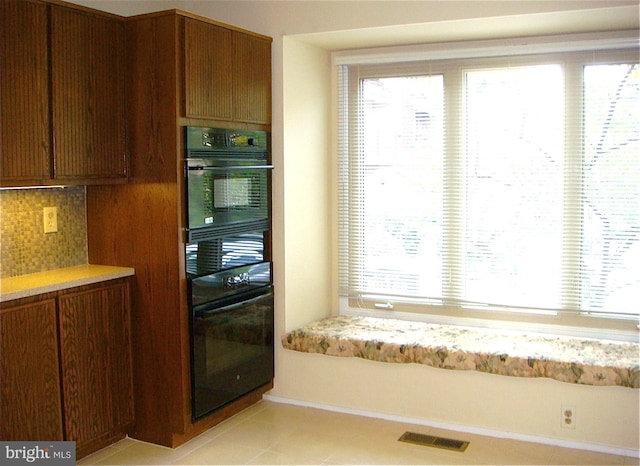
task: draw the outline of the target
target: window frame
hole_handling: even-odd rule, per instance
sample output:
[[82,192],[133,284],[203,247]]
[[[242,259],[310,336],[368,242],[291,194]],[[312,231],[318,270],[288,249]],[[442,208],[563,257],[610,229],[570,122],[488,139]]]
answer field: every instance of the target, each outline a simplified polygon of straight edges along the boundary
[[[504,41],[487,41],[365,50],[333,53],[332,59],[335,99],[338,103],[338,83],[340,70],[346,65],[359,65],[358,79],[350,79],[349,92],[354,92],[361,77],[405,76],[414,69],[416,74],[435,74],[444,70],[458,80],[458,87],[463,81],[463,73],[473,65],[478,69],[494,68],[504,63],[506,56],[514,66],[571,61],[571,70],[574,81],[566,86],[565,92],[576,92],[582,89],[582,72],[585,62],[573,62],[578,55],[588,62],[590,57],[598,57],[597,62],[612,64],[638,59],[638,33],[624,32],[536,38],[523,45],[522,40]],[[483,309],[466,309],[461,301],[453,304],[444,302],[403,303],[399,300],[387,306],[383,296],[370,300],[338,295],[339,313],[346,315],[364,315],[426,321],[438,323],[512,329],[598,338],[637,341],[639,325],[637,318],[594,315],[583,311],[533,310],[495,307]],[[570,99],[575,105],[566,117],[566,131],[582,134],[581,119],[581,100]],[[449,121],[450,115],[445,115],[446,139],[462,137],[464,121]],[[336,107],[335,134],[341,137],[339,109]],[[568,159],[565,163],[565,175],[575,169],[575,160]],[[445,107],[465,105],[454,100],[446,103]],[[357,117],[350,115],[349,124],[357,124]],[[460,163],[445,156],[445,163]],[[338,173],[337,184],[339,190],[343,189]],[[398,62],[403,70],[392,71]],[[568,141],[580,141],[579,137],[568,137]],[[336,155],[339,151],[339,140],[336,144]],[[579,189],[571,195],[580,196]],[[581,152],[583,147],[573,148]],[[338,231],[338,242],[342,239]]]

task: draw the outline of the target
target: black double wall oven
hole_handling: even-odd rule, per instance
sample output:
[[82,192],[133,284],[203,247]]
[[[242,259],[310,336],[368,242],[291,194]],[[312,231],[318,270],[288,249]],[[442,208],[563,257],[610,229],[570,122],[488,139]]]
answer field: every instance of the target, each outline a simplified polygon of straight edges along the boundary
[[186,127],[185,177],[187,212],[187,240],[185,253],[189,301],[191,345],[192,411],[194,421],[271,381],[274,374],[274,301],[271,266],[270,236],[271,218],[271,171],[268,133],[261,131],[235,130],[215,128]]

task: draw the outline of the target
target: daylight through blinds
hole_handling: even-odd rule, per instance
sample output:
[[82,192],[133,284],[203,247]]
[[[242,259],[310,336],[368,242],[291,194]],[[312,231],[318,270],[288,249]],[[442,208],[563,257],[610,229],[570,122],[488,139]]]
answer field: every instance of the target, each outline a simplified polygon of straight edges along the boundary
[[340,294],[360,306],[369,303],[404,303],[420,306],[451,306],[462,309],[491,309],[559,315],[566,313],[638,318],[640,287],[640,74],[636,53],[622,50],[506,57],[338,66],[339,232],[339,264]]

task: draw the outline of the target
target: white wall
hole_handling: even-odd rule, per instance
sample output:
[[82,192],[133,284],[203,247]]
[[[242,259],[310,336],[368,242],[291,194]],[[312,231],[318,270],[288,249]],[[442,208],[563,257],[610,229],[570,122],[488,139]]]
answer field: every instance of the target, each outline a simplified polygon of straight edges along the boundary
[[[417,423],[469,432],[622,454],[637,455],[639,432],[638,426],[639,390],[616,387],[598,387],[570,384],[548,379],[532,379],[493,375],[471,371],[446,370],[413,364],[398,364],[287,351],[280,351],[278,359],[280,377],[271,395],[301,402],[306,405],[361,411],[393,419],[412,420]],[[561,409],[563,405],[575,406],[576,429],[561,428]]]
[[[288,1],[152,1],[76,0],[85,5],[125,15],[176,7],[273,37],[273,155],[276,168],[274,175],[274,254],[278,337],[295,327],[335,312],[335,212],[331,118],[331,97],[329,49],[460,39],[479,39],[631,28],[638,28],[638,1],[557,1],[416,1],[412,2]],[[391,364],[298,353],[277,347],[274,397],[390,415],[414,418],[431,423],[459,424],[463,428],[536,437],[616,449],[623,453],[638,452],[640,390],[572,385],[551,380],[525,379],[407,365]],[[577,429],[560,429],[560,409],[563,403],[577,407]]]
[[330,56],[328,52],[286,37],[283,44],[283,158],[284,176],[282,193],[284,197],[284,264],[285,270],[283,283],[286,287],[284,314],[284,328],[292,329],[310,321],[319,319],[329,314],[332,306],[331,285],[333,266],[333,244],[329,233],[333,218],[332,214],[331,193],[332,180],[331,133],[331,78],[327,71],[330,67]]

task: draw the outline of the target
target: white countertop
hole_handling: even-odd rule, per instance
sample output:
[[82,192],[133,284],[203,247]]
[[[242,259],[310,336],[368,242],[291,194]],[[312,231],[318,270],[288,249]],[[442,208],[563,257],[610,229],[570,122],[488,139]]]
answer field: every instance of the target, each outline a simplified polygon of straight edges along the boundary
[[64,268],[14,277],[0,279],[0,302],[4,302],[36,295],[100,282],[124,277],[133,276],[135,272],[134,268],[97,265],[86,265]]

